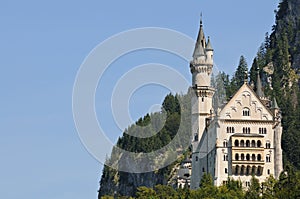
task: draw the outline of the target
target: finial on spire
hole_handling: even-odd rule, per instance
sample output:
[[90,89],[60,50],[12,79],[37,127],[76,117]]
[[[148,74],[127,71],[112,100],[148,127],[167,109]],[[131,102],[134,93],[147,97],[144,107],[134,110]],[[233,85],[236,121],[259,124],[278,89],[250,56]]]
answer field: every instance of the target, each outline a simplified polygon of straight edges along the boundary
[[200,14],[200,26],[202,26],[202,11]]

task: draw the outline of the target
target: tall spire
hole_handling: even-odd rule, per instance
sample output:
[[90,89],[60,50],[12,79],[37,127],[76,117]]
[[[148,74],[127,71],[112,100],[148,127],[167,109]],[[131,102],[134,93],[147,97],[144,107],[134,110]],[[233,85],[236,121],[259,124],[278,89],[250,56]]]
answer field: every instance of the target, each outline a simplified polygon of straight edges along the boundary
[[258,70],[257,73],[257,78],[256,87],[256,91],[257,95],[261,98],[264,98],[265,96],[263,91],[261,79],[260,80],[259,68],[256,70]]
[[206,49],[206,42],[204,33],[203,29],[202,18],[202,14],[201,12],[200,19],[200,28],[198,34],[197,40],[195,45],[195,49],[193,54],[193,58],[196,59],[197,57],[205,55],[204,52],[205,47]]

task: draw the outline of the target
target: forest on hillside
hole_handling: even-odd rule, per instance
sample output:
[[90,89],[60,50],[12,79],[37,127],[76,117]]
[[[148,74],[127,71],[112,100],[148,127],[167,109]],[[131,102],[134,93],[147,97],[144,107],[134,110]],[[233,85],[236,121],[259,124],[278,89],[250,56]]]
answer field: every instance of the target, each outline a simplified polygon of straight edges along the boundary
[[[238,182],[229,180],[230,183],[220,187],[215,187],[210,183],[203,183],[199,190],[191,191],[186,189],[178,190],[166,185],[171,184],[174,167],[189,154],[189,149],[182,146],[178,140],[174,145],[183,155],[179,156],[177,161],[167,167],[151,172],[137,174],[118,171],[104,165],[100,182],[99,198],[109,195],[128,196],[134,196],[138,198],[258,198],[262,196],[266,198],[300,198],[300,177],[299,173],[300,167],[300,88],[299,80],[300,58],[300,0],[281,0],[276,13],[276,20],[271,33],[266,33],[265,39],[258,49],[257,55],[249,67],[244,56],[240,57],[239,63],[234,74],[230,76],[224,72],[217,74],[213,77],[212,85],[219,89],[214,98],[214,106],[218,107],[231,98],[244,81],[245,71],[249,71],[249,84],[255,86],[259,74],[262,81],[264,94],[272,100],[275,96],[282,113],[282,122],[283,128],[282,143],[284,163],[284,171],[278,181],[270,177],[264,184],[257,184],[254,178],[249,190],[242,190]],[[182,95],[167,95],[162,105],[163,109],[160,113],[147,114],[127,129],[117,142],[117,146],[128,151],[139,153],[153,151],[168,144],[175,136],[179,129],[186,132],[190,132],[190,94]],[[155,132],[160,129],[156,135],[148,138],[138,138],[127,134]],[[159,120],[166,116],[166,122],[162,129]],[[106,161],[115,161],[116,157],[113,150],[111,157]],[[148,126],[141,130],[137,126]],[[210,181],[208,176],[203,182]],[[184,122],[180,123],[183,118]]]

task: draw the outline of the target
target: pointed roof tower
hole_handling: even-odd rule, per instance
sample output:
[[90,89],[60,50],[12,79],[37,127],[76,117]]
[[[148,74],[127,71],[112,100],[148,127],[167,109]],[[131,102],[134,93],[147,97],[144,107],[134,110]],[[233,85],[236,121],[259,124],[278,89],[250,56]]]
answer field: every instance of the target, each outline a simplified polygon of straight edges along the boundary
[[206,42],[204,33],[203,29],[202,18],[202,14],[201,16],[200,23],[200,27],[197,39],[195,46],[195,49],[193,54],[193,58],[196,59],[198,57],[205,55],[204,50],[206,47]]
[[208,51],[213,50],[210,40],[210,38],[208,35],[208,42],[207,40],[206,50]]
[[272,109],[279,109],[279,107],[277,103],[276,99],[274,96],[272,103]]

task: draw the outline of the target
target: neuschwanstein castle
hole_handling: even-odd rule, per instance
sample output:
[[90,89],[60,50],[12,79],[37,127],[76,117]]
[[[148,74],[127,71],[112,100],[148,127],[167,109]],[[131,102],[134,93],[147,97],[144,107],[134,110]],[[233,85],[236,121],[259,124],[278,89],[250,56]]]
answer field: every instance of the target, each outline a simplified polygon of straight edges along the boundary
[[[271,101],[264,95],[259,74],[257,78],[256,92],[248,83],[248,78],[246,74],[244,83],[229,101],[223,106],[217,110],[213,110],[213,96],[216,89],[211,87],[211,77],[213,66],[213,57],[214,51],[211,44],[210,38],[206,40],[203,29],[202,21],[200,21],[200,28],[193,55],[193,59],[190,63],[190,68],[192,75],[192,87],[195,94],[192,98],[191,102],[192,108],[192,131],[193,137],[192,144],[191,175],[188,180],[192,190],[198,188],[202,175],[206,172],[212,176],[216,186],[226,183],[229,177],[242,182],[244,187],[249,186],[252,175],[259,179],[260,183],[272,174],[277,179],[280,173],[283,169],[282,158],[281,139],[282,131],[280,110],[275,99]],[[185,161],[186,165],[182,167],[190,166],[190,161]],[[179,179],[179,183],[184,183]]]

